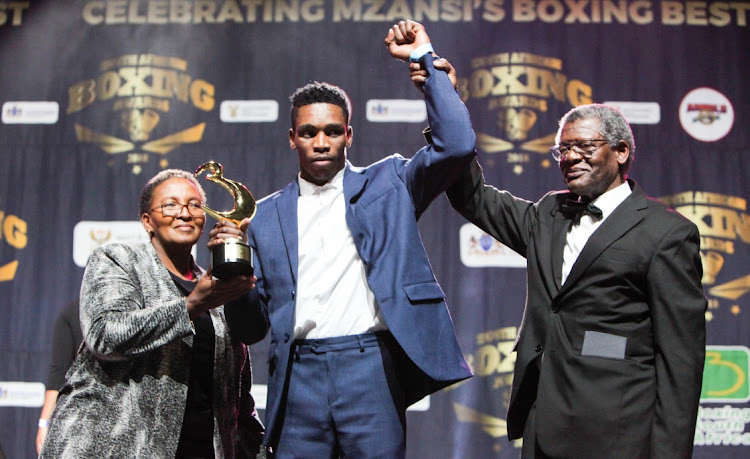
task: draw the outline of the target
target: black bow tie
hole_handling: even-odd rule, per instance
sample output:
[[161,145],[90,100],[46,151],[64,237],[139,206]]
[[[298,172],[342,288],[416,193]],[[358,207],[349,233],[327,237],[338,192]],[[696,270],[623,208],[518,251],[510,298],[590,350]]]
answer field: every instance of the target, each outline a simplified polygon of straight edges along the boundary
[[563,214],[572,219],[577,220],[582,214],[587,212],[592,216],[602,220],[603,216],[603,213],[601,209],[590,202],[567,200],[561,205],[561,210]]

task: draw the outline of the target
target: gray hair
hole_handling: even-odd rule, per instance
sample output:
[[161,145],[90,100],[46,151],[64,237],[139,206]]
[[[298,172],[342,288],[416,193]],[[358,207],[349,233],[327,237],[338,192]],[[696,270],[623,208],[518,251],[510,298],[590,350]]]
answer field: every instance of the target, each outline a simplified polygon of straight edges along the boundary
[[580,120],[595,119],[600,122],[599,133],[607,140],[610,147],[616,148],[621,141],[625,141],[629,148],[629,155],[626,163],[621,166],[620,170],[622,175],[626,175],[630,168],[635,156],[635,143],[631,128],[624,116],[617,108],[603,104],[590,104],[575,107],[569,111],[560,119],[558,131],[555,140],[556,144],[559,144],[562,129],[565,124],[575,122]]
[[141,191],[139,203],[139,216],[149,211],[155,188],[166,180],[173,178],[182,178],[188,180],[195,186],[199,193],[202,204],[206,202],[206,195],[201,185],[192,173],[178,169],[166,169],[159,172],[146,183]]

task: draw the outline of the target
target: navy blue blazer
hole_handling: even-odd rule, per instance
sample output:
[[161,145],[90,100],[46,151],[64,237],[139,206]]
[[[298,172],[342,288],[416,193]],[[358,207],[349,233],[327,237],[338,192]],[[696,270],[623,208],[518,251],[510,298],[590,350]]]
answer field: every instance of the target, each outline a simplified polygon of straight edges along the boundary
[[[413,371],[402,371],[395,374],[404,385],[410,404],[435,391],[472,375],[459,347],[443,292],[434,275],[418,231],[417,220],[433,199],[442,193],[468,165],[475,154],[475,137],[467,110],[444,72],[435,70],[429,54],[422,61],[430,73],[424,87],[428,119],[432,132],[432,143],[418,151],[410,160],[395,154],[367,167],[357,168],[347,162],[343,183],[346,206],[346,220],[360,256],[366,266],[367,278],[389,330],[414,364]],[[269,316],[271,324],[268,395],[266,409],[266,443],[274,446],[280,430],[279,410],[288,373],[294,326],[298,255],[297,203],[299,192],[299,183],[295,179],[285,188],[259,201],[256,214],[248,229],[248,242],[253,247],[255,275],[259,277],[252,295],[256,307]],[[241,311],[233,310],[227,314],[231,328],[242,328]]]

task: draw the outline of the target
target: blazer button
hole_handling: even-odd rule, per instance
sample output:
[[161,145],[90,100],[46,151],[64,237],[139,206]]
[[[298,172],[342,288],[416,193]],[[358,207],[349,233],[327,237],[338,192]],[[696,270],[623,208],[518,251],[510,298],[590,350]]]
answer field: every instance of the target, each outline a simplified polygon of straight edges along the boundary
[[535,351],[538,353],[543,351],[543,347],[542,345],[538,345],[535,347]]
[[560,309],[560,307],[556,305],[553,305],[552,308],[552,312],[556,314],[559,313]]

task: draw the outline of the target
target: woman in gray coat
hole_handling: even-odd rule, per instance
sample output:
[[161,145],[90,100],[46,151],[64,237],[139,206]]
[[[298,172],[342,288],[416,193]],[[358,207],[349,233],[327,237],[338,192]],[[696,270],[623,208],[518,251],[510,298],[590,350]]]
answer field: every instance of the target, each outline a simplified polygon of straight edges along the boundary
[[[214,278],[194,263],[190,251],[201,235],[206,218],[201,206],[205,201],[205,193],[191,173],[173,169],[160,172],[144,186],[140,200],[140,219],[150,238],[150,243],[111,243],[98,248],[92,254],[85,271],[81,292],[80,316],[84,342],[67,376],[49,425],[49,431],[40,457],[118,457],[170,458],[175,457],[254,457],[262,440],[263,427],[258,418],[251,395],[251,367],[247,347],[234,339],[226,323],[223,305],[228,302],[245,302],[255,280],[253,276],[238,276],[223,281]],[[249,327],[255,331],[259,342],[268,330],[268,322],[260,316]]]

